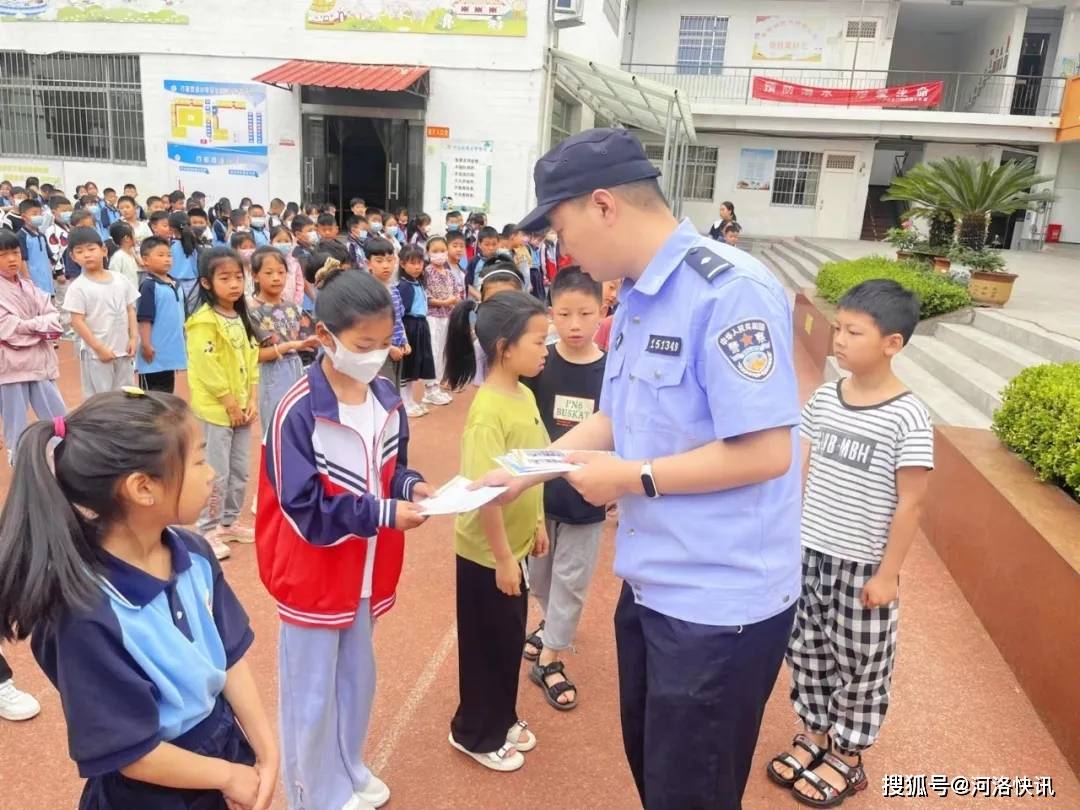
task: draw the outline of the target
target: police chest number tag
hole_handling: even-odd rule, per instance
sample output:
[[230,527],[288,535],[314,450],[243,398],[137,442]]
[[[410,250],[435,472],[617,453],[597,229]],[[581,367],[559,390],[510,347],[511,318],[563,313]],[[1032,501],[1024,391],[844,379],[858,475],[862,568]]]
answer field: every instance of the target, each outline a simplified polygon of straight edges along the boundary
[[762,319],[748,319],[739,322],[723,330],[717,338],[718,348],[738,374],[751,381],[762,381],[768,378],[774,367],[774,351],[768,324]]
[[679,337],[659,335],[650,335],[647,343],[646,352],[651,353],[672,356],[677,356],[681,354],[682,344],[682,339]]

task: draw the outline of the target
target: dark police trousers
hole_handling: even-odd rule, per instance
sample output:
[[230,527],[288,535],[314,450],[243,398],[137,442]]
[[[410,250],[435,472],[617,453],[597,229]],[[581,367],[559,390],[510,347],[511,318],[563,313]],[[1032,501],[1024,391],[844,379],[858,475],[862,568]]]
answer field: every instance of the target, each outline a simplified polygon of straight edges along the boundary
[[774,686],[793,626],[795,605],[775,617],[740,628],[708,626],[675,619],[635,603],[630,586],[624,583],[615,615],[623,744],[645,810],[739,810],[765,706]]

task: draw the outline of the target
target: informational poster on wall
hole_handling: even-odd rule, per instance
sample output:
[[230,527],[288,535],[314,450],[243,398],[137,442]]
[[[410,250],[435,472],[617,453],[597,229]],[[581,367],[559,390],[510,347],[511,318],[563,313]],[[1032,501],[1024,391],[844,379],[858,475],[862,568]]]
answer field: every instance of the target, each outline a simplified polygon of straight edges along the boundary
[[265,201],[269,194],[266,99],[265,86],[258,84],[209,82],[166,79],[164,83],[168,104],[168,136],[167,149],[172,175],[178,187],[186,191],[202,190],[212,200],[223,196],[235,200],[245,196]]
[[188,24],[189,19],[183,8],[187,0],[0,0],[0,18],[4,21],[19,21],[128,23],[137,24]]
[[797,17],[773,15],[756,16],[752,61],[819,63],[822,61],[826,37],[826,22],[824,18],[816,17]]
[[737,190],[758,191],[770,191],[776,158],[776,150],[772,149],[750,148],[743,148],[740,152],[740,158],[736,186]]
[[488,212],[491,204],[493,152],[493,141],[429,140],[427,144],[428,158],[439,165],[440,187],[440,209],[444,211],[455,210],[466,212]]
[[311,0],[306,16],[306,28],[315,30],[370,31],[408,33],[522,37],[526,35],[526,0]]
[[14,186],[23,186],[28,177],[37,177],[39,184],[47,183],[59,188],[65,188],[64,181],[64,165],[62,161],[53,161],[34,159],[16,160],[0,160],[0,181],[5,180],[10,182]]

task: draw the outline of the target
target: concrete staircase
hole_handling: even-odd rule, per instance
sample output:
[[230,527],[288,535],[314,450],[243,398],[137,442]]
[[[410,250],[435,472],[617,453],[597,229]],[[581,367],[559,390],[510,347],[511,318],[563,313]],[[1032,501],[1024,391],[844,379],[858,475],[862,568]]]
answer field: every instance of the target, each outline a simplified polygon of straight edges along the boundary
[[[897,375],[926,404],[936,423],[989,429],[993,412],[1001,406],[1001,391],[1009,380],[1025,368],[1051,362],[1080,362],[1080,342],[1045,330],[1036,324],[1010,318],[1007,310],[974,309],[920,324],[908,346],[895,358],[893,367]],[[759,255],[787,287],[795,291],[812,286],[818,269],[827,261],[843,259],[839,255],[806,239],[778,240],[762,247]],[[844,374],[830,356],[826,376],[834,379]]]

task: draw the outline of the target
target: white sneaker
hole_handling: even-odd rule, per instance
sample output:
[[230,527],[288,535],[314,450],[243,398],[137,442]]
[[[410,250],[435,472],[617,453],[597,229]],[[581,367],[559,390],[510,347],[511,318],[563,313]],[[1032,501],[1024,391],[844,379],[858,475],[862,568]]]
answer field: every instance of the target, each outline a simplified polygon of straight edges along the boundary
[[390,791],[386,784],[376,776],[372,774],[368,783],[364,790],[354,793],[354,798],[358,798],[361,802],[361,806],[368,806],[376,808],[380,808],[386,804],[390,799]]
[[0,685],[0,718],[12,721],[21,721],[31,719],[41,712],[41,707],[37,700],[31,695],[17,689],[14,685],[13,680],[9,679]]
[[359,794],[355,794],[342,806],[341,810],[374,810],[373,805],[366,802],[361,799]]
[[410,403],[405,406],[406,415],[410,418],[420,418],[428,413],[427,409],[420,405],[415,403]]
[[437,389],[427,389],[421,402],[426,404],[439,405],[448,405],[454,400],[450,395]]
[[219,529],[214,529],[205,536],[205,538],[219,561],[231,557],[231,551],[226,543],[219,535]]

